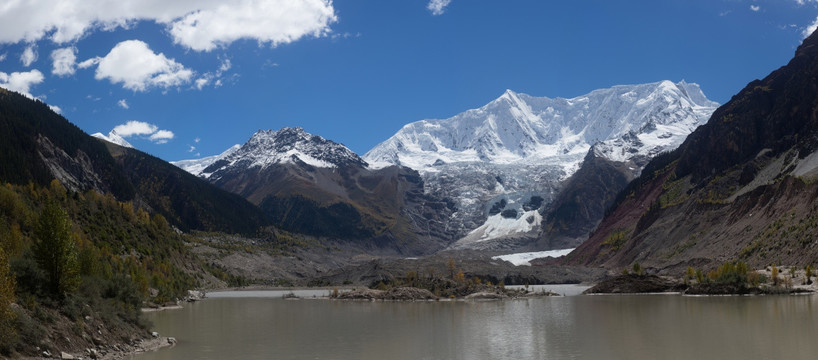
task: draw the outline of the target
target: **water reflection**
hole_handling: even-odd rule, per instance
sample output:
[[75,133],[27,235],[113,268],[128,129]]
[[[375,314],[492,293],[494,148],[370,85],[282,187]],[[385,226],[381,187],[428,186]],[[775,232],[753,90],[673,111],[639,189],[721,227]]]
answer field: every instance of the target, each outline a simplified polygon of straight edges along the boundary
[[752,359],[813,359],[818,350],[818,342],[813,341],[818,315],[814,311],[816,296],[718,297],[658,296],[578,296],[491,302],[349,302],[308,299],[287,302],[279,297],[215,298],[196,303],[179,310],[150,314],[157,330],[164,335],[177,337],[179,343],[175,348],[142,355],[136,359],[511,359],[686,359],[709,358]]

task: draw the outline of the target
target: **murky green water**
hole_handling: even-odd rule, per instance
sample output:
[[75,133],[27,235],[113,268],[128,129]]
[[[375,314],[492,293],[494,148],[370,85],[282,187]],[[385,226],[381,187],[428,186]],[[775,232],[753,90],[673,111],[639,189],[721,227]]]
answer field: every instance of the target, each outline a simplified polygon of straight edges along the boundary
[[[156,330],[165,336],[175,336],[179,342],[175,347],[137,356],[133,359],[424,359],[818,359],[818,296],[706,297],[687,297],[667,295],[603,296],[571,296],[495,302],[349,302],[307,299],[283,300],[280,293],[247,293],[240,297],[211,298],[178,310],[149,314]],[[561,293],[575,293],[574,288],[555,289]]]

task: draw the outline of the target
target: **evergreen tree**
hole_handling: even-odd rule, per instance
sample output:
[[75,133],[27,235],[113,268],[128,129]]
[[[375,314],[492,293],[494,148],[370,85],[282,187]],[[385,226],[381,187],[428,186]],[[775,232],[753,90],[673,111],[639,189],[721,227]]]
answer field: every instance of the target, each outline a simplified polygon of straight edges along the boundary
[[76,246],[71,230],[71,223],[66,212],[56,202],[48,202],[41,212],[35,228],[36,241],[33,248],[34,255],[40,267],[46,274],[47,282],[45,290],[52,296],[60,299],[77,288],[80,281],[78,260]]

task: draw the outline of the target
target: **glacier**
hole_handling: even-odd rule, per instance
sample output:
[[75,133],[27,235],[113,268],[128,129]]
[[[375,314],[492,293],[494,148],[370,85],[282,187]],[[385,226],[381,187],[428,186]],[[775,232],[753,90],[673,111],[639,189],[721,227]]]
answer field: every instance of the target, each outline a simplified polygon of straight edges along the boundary
[[[541,211],[554,197],[565,180],[578,170],[588,152],[615,162],[628,162],[637,158],[646,159],[678,147],[693,130],[706,122],[719,104],[708,99],[697,84],[683,81],[676,83],[666,80],[645,84],[615,86],[572,98],[537,97],[506,90],[500,97],[480,108],[468,110],[447,119],[427,119],[405,125],[393,136],[366,153],[362,158],[374,168],[401,165],[419,171],[425,183],[425,191],[440,194],[455,201],[458,211],[453,215],[451,225],[461,235],[454,247],[471,247],[478,243],[501,238],[529,238],[537,236]],[[543,200],[537,209],[524,208],[525,204],[536,198]],[[491,212],[500,205],[506,216]]]

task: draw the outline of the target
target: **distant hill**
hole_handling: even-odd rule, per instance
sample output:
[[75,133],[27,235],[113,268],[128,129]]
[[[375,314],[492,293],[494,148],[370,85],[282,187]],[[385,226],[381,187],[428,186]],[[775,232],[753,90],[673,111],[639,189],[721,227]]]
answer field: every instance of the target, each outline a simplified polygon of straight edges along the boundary
[[662,271],[679,273],[687,267],[712,267],[727,260],[741,260],[756,268],[771,264],[798,265],[814,264],[818,259],[818,180],[818,65],[818,35],[814,34],[803,42],[790,62],[761,80],[752,81],[726,104],[715,111],[710,121],[693,132],[678,149],[652,160],[639,177],[622,192],[590,238],[565,259],[566,263],[596,265],[621,269],[635,262]]
[[0,89],[0,147],[0,182],[25,185],[31,182],[45,187],[55,178],[70,190],[82,192],[92,189],[102,193],[112,193],[119,201],[133,201],[136,205],[158,212],[182,230],[198,230],[253,233],[270,222],[260,210],[240,197],[217,188],[198,178],[166,162],[135,149],[122,147],[90,136],[38,100],[32,100],[16,93]]

